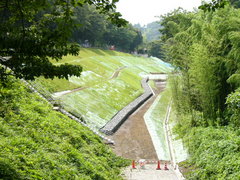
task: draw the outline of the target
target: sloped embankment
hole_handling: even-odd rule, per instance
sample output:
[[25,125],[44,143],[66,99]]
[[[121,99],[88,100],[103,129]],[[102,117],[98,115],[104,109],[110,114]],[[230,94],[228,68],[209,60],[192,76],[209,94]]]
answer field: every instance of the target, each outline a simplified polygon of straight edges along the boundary
[[1,102],[0,113],[0,177],[4,179],[73,179],[71,178],[80,179],[121,179],[119,175],[120,171],[120,167],[124,166],[127,162],[113,154],[109,148],[102,143],[101,139],[86,128],[58,112],[52,110],[52,106],[43,100],[24,86],[17,80],[13,79],[9,79],[5,84],[0,83],[0,104]]
[[142,79],[141,83],[144,90],[144,93],[126,106],[114,115],[114,117],[100,130],[106,134],[110,135],[114,133],[124,122],[131,114],[145,102],[153,95],[153,92],[149,86],[147,82],[148,82],[148,78],[143,78],[145,79]]
[[[96,126],[96,128],[101,128],[119,111],[143,93],[143,90],[140,83],[142,76],[150,73],[151,72],[169,72],[170,68],[164,65],[161,60],[157,59],[137,57],[132,55],[115,51],[107,51],[98,49],[86,48],[82,48],[78,56],[69,56],[62,58],[64,59],[55,64],[68,63],[83,66],[83,71],[81,77],[70,77],[68,81],[60,80],[56,79],[52,81],[50,80],[40,79],[39,82],[53,93],[53,92],[66,91],[70,92],[74,89],[79,88],[90,87],[58,97],[58,99],[62,104],[66,110],[75,114],[81,114],[88,125]],[[127,67],[122,69],[116,78],[111,78],[115,71],[122,67]]]

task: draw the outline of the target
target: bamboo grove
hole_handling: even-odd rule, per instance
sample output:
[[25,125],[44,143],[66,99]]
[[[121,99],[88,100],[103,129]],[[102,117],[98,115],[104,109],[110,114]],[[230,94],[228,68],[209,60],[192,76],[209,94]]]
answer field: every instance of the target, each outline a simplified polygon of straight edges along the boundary
[[205,11],[201,10],[194,12],[187,12],[181,9],[178,9],[162,17],[161,24],[164,27],[160,30],[162,34],[161,40],[164,44],[165,58],[175,66],[175,74],[172,79],[173,89],[172,87],[174,105],[178,114],[178,125],[176,129],[184,139],[190,154],[190,159],[187,163],[193,170],[188,177],[192,179],[239,179],[240,175],[239,171],[240,165],[240,133],[239,129],[240,123],[240,10],[227,4],[224,8],[220,8],[213,11]]

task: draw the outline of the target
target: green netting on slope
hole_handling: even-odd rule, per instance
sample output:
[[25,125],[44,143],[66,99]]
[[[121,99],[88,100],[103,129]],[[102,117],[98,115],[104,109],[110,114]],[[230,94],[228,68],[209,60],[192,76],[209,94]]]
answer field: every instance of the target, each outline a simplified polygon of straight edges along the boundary
[[[100,128],[114,116],[116,112],[117,112],[136,98],[143,92],[140,82],[142,76],[154,72],[168,72],[172,69],[161,64],[159,59],[138,57],[123,53],[93,49],[82,49],[77,57],[72,56],[68,56],[55,64],[66,63],[81,65],[83,68],[82,77],[70,77],[68,83],[64,83],[59,80],[52,81],[50,80],[44,80],[45,86],[47,88],[56,84],[56,88],[53,88],[55,92],[61,91],[68,91],[78,88],[87,88],[85,89],[61,96],[59,100],[60,100],[64,107],[71,112],[76,112],[84,117],[90,124],[94,124]],[[119,69],[121,69],[114,78],[110,79]]]

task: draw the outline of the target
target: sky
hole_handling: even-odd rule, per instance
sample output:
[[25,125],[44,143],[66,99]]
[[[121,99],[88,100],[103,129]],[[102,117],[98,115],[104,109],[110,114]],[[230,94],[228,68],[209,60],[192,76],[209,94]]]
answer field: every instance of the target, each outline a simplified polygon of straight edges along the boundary
[[124,19],[128,20],[130,23],[135,24],[140,23],[141,25],[145,25],[151,22],[159,20],[159,18],[154,17],[157,16],[163,15],[179,7],[181,7],[187,10],[192,11],[194,7],[196,8],[200,5],[202,0],[120,0],[117,4],[117,11],[121,13],[122,14]]

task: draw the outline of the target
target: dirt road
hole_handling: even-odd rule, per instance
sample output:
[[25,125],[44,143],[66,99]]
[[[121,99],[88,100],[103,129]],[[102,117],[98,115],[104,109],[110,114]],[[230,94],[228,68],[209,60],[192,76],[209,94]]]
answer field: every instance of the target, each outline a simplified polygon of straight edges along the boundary
[[[154,161],[158,160],[156,152],[152,142],[151,138],[144,120],[144,115],[156,98],[161,91],[165,88],[166,84],[165,82],[155,82],[157,88],[154,91],[155,95],[139,108],[135,113],[131,115],[117,131],[113,135],[108,137],[115,141],[115,145],[113,147],[113,151],[118,155],[132,160],[139,161],[140,159],[144,159],[148,161]],[[146,164],[144,169],[140,168],[139,164],[136,163],[137,169],[134,169],[130,166],[124,169],[122,173],[122,177],[127,180],[176,180],[180,179],[176,172],[171,165],[168,165],[169,170],[165,171],[162,163],[161,166],[162,170],[156,170],[157,163],[150,164]]]
[[152,160],[156,161],[157,160],[157,155],[147,128],[143,117],[146,112],[151,105],[154,101],[159,93],[164,89],[165,85],[165,83],[155,83],[158,89],[154,89],[154,91],[155,95],[151,98],[144,104],[133,114],[131,115],[117,131],[116,133],[111,136],[109,136],[109,138],[114,140],[115,141],[115,145],[113,148],[114,152],[118,155],[128,159],[137,160],[141,159]]

